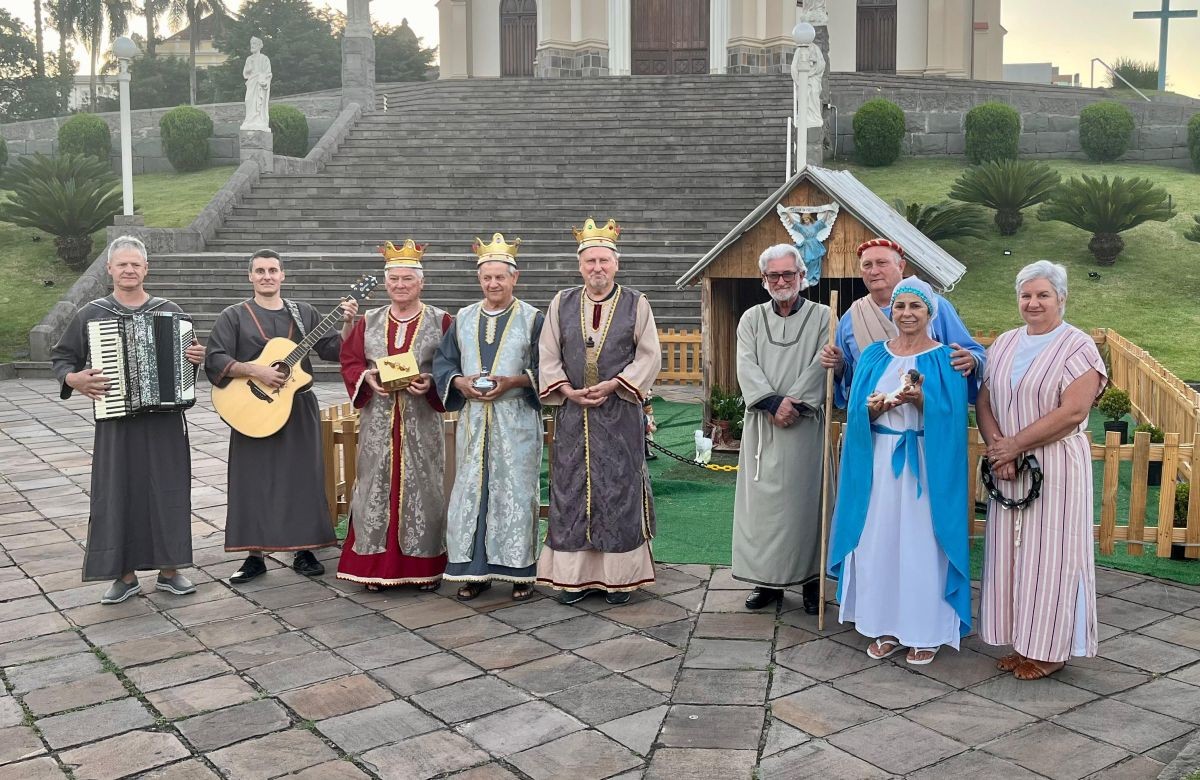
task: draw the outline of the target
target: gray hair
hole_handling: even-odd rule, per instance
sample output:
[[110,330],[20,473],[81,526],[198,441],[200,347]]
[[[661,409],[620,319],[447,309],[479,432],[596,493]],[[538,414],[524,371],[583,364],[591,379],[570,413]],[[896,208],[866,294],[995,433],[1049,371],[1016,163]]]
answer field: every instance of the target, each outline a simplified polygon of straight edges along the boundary
[[135,236],[129,235],[123,235],[113,240],[107,249],[106,262],[112,258],[113,254],[119,251],[128,249],[135,251],[140,254],[143,260],[148,263],[148,255],[147,250],[143,242]]
[[796,271],[805,275],[806,269],[803,263],[801,254],[795,246],[790,244],[777,244],[769,247],[761,253],[758,263],[760,273],[765,273],[769,261],[789,258],[794,260]]
[[1026,284],[1037,279],[1045,279],[1051,284],[1060,300],[1060,314],[1065,312],[1065,305],[1068,293],[1067,272],[1065,266],[1043,259],[1027,265],[1018,272],[1015,283],[1015,290],[1019,296],[1022,288]]
[[408,270],[412,271],[417,275],[418,279],[423,280],[424,276],[423,269],[409,266],[395,266],[397,267],[389,268],[385,267],[384,274],[385,279],[389,270]]
[[517,273],[518,269],[512,264],[502,260],[488,260],[477,264],[477,278],[483,266],[492,263],[500,263],[507,269],[507,275],[511,277]]

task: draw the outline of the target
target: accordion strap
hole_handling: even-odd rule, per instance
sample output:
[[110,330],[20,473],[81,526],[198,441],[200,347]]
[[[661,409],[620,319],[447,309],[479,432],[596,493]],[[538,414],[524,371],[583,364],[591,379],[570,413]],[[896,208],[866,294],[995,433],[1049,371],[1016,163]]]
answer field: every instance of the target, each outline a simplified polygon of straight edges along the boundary
[[159,308],[167,303],[167,299],[151,296],[146,303],[136,310],[131,310],[119,304],[114,309],[114,304],[110,302],[107,297],[93,300],[90,304],[118,316],[127,316],[130,314],[147,313]]
[[298,305],[293,301],[289,299],[284,299],[285,305],[297,327],[301,340],[306,336],[306,329],[303,322]]

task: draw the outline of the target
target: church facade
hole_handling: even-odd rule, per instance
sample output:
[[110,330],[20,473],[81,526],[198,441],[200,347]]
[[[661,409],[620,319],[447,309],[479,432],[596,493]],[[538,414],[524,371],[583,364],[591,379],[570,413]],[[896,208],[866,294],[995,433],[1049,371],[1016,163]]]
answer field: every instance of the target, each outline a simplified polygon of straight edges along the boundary
[[[787,73],[794,46],[791,33],[799,12],[796,0],[439,0],[441,79],[721,73],[750,74]],[[941,76],[990,80],[1002,80],[1004,30],[1000,23],[1001,0],[827,0],[830,70]]]

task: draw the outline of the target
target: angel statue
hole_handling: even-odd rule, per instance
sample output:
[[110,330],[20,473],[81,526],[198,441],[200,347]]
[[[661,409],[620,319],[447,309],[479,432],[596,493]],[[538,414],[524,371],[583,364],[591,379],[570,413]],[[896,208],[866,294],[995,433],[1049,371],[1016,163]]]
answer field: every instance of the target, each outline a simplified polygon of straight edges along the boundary
[[838,203],[831,203],[823,206],[811,207],[786,207],[781,204],[777,206],[777,212],[782,223],[800,252],[806,269],[802,290],[814,285],[820,280],[823,260],[826,254],[824,243],[830,235],[840,209]]

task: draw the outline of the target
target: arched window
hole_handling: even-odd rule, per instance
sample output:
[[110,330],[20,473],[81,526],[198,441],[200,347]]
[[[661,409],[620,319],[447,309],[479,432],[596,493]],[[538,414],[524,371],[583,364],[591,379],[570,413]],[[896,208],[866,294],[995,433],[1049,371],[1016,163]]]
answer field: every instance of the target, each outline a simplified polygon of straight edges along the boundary
[[502,0],[500,8],[501,62],[501,76],[532,76],[534,71],[533,62],[536,54],[537,38],[537,13],[536,0]]

